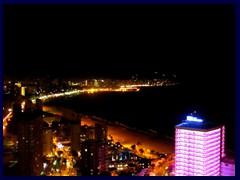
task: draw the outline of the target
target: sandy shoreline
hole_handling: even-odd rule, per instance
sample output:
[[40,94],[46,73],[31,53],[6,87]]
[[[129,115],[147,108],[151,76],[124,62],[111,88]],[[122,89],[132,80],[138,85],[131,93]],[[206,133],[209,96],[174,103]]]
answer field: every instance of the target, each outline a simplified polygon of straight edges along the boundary
[[44,105],[43,110],[51,113],[56,114],[63,116],[71,116],[73,113],[81,116],[81,124],[83,125],[85,124],[90,126],[97,122],[107,124],[108,128],[108,134],[112,136],[115,142],[119,142],[126,147],[130,148],[132,144],[136,144],[140,141],[140,146],[139,144],[138,148],[142,148],[145,152],[149,152],[150,150],[154,150],[155,152],[164,153],[174,153],[174,142],[172,141],[158,139],[149,135],[141,133],[136,130],[132,130],[125,128],[121,125],[117,125],[114,123],[88,116],[76,113],[69,109],[63,108],[57,108],[53,106],[45,106]]

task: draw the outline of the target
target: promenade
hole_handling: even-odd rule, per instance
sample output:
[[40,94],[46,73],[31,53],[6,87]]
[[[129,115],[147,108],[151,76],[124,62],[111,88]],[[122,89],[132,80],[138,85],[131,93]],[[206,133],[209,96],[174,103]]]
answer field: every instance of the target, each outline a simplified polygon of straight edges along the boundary
[[[143,149],[145,153],[144,155],[147,157],[151,156],[150,155],[150,151],[153,150],[156,152],[163,153],[174,153],[174,143],[171,141],[164,140],[158,139],[146,134],[143,134],[137,131],[131,131],[123,127],[124,126],[114,124],[110,125],[108,125],[112,123],[107,123],[104,121],[100,121],[95,118],[92,117],[79,114],[79,116],[83,116],[81,118],[81,123],[82,125],[87,124],[85,125],[91,126],[95,124],[93,123],[102,123],[108,126],[108,135],[112,136],[114,141],[116,142],[120,142],[123,146],[130,149],[133,144],[137,145],[136,148],[139,149]],[[66,116],[67,113],[63,112],[68,110],[68,114],[71,110],[56,108],[52,106],[44,106],[43,109],[45,111],[62,116]]]

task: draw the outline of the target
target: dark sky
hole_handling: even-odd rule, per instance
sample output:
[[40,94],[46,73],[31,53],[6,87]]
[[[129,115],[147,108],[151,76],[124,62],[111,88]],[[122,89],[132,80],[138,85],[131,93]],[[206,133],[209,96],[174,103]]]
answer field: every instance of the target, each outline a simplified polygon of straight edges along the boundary
[[18,77],[49,74],[54,76],[69,77],[105,77],[130,78],[133,74],[138,73],[140,77],[144,77],[156,71],[160,73],[175,73],[182,82],[197,84],[205,83],[211,85],[227,86],[234,81],[234,6],[226,5],[5,5],[4,10],[4,75]]

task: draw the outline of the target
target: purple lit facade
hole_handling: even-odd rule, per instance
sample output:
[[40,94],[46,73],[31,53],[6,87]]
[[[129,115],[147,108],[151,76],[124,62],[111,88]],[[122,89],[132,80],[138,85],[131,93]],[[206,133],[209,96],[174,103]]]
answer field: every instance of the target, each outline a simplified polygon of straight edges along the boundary
[[187,120],[180,124],[175,127],[175,176],[220,176],[221,168],[221,160],[225,155],[225,127],[222,125],[216,125],[208,124],[202,121],[196,121],[197,118],[193,120],[188,120],[187,116]]

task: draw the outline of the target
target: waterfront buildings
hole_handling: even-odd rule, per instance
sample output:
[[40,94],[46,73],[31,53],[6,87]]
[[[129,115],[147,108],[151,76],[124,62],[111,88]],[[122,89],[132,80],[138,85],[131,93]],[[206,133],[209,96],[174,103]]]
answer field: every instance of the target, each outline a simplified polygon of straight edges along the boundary
[[183,122],[175,127],[175,175],[178,176],[220,176],[221,172],[221,159],[225,157],[225,129],[224,125],[210,123],[191,115],[186,118]]

